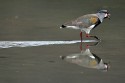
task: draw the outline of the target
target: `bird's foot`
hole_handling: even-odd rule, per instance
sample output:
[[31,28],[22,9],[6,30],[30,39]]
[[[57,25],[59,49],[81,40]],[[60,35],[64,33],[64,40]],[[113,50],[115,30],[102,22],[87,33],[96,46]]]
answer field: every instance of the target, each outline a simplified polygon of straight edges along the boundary
[[102,40],[96,36],[92,36],[88,34],[86,34],[87,39],[88,38],[90,37],[94,38],[99,42]]
[[67,56],[60,56],[60,57],[63,61],[66,57]]
[[90,47],[90,45],[86,45],[86,49]]
[[96,39],[100,42],[102,40],[96,36],[91,36],[89,37],[94,37]]
[[93,47],[93,46],[97,46],[100,42],[96,42],[93,44],[89,44],[91,45],[87,44],[86,47],[86,48]]

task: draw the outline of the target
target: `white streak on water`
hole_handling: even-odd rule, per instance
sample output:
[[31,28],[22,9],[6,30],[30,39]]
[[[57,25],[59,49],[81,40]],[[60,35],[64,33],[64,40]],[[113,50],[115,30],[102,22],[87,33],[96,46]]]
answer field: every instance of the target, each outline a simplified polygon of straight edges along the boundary
[[[4,48],[17,47],[25,47],[38,46],[48,45],[52,45],[65,44],[73,44],[81,42],[80,40],[74,40],[72,41],[0,41],[0,48]],[[98,42],[95,40],[83,40],[83,42]]]

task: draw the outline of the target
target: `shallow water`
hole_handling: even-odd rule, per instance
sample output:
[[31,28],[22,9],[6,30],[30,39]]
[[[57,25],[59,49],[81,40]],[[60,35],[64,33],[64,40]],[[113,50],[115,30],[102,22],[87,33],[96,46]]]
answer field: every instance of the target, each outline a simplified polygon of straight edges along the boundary
[[[73,40],[71,41],[0,41],[0,48],[4,48],[17,47],[27,47],[38,46],[51,45],[56,45],[60,44],[58,45],[65,44],[74,44],[82,41],[80,40]],[[84,42],[84,43],[86,42],[90,43],[88,42],[99,42],[96,40],[83,40],[82,42]]]
[[[124,22],[125,12],[125,5],[124,7],[125,1],[123,0],[93,0],[95,1],[90,0],[84,1],[86,0],[59,0],[61,1],[56,0],[50,1],[52,0],[35,0],[37,1],[31,0],[14,0],[10,1],[8,0],[6,1],[1,1],[0,6],[1,11],[0,16],[0,45],[2,45],[0,51],[0,83],[85,83],[94,83],[92,82],[100,83],[104,82],[109,83],[113,83],[124,82],[125,72],[125,65],[124,67],[125,62],[124,58],[125,53],[124,48],[125,50],[125,26]],[[72,54],[76,54],[82,52],[79,48],[80,44],[79,30],[65,29],[59,29],[60,25],[66,22],[85,14],[91,13],[95,13],[98,9],[108,9],[111,14],[111,20],[106,19],[105,21],[90,33],[97,36],[102,40],[98,45],[89,48],[91,52],[95,54],[99,57],[105,62],[110,62],[110,67],[107,72],[103,72],[97,69],[88,68],[80,66],[76,64],[71,63],[61,59],[60,56],[67,56]],[[85,50],[87,42],[83,42],[83,50]],[[90,40],[83,37],[84,41]]]

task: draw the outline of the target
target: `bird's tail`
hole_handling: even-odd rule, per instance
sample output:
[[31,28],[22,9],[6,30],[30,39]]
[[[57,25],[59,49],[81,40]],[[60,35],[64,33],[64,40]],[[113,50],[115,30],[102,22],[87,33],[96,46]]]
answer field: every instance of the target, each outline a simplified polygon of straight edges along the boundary
[[60,56],[60,57],[63,61],[66,57],[67,56]]
[[63,25],[59,28],[67,28],[65,27],[67,26]]
[[63,25],[60,27],[61,29],[64,28],[74,29],[78,29],[80,28],[76,26],[72,26],[72,25],[70,26],[66,25],[68,26],[64,25]]

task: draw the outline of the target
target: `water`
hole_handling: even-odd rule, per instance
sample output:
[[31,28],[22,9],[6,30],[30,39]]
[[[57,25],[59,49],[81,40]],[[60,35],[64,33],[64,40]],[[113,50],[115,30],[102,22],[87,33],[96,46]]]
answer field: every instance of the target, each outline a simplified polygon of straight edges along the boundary
[[[64,44],[73,44],[81,42],[81,41],[82,40],[74,40],[70,41],[0,41],[0,48],[4,48],[17,47],[27,47],[38,46],[51,45],[56,45],[61,44],[59,45]],[[96,40],[83,40],[82,42],[85,42],[83,43],[88,42],[99,42]]]
[[[109,83],[113,83],[124,82],[125,72],[125,68],[124,66],[125,62],[124,58],[125,50],[124,52],[125,46],[125,26],[124,22],[125,12],[125,5],[124,7],[125,1],[123,0],[93,0],[95,1],[90,0],[84,1],[86,0],[59,0],[61,1],[56,0],[50,1],[52,0],[16,0],[8,1],[1,1],[0,6],[1,11],[0,16],[0,46],[1,44],[0,53],[0,83],[94,83],[92,82],[100,83],[104,82]],[[89,48],[91,52],[95,54],[99,57],[105,62],[110,62],[110,67],[107,72],[103,72],[97,69],[89,68],[84,67],[76,64],[71,63],[61,59],[60,56],[67,56],[73,54],[77,54],[81,52],[79,48],[80,44],[79,30],[65,29],[58,28],[64,23],[85,14],[98,12],[96,11],[100,9],[108,9],[111,14],[111,20],[106,19],[105,21],[90,33],[93,35],[95,35],[101,39],[101,42],[96,46]],[[85,44],[88,42],[83,42],[83,52],[86,48]],[[90,40],[83,37],[83,40]],[[47,41],[47,45],[45,42],[42,41]]]

